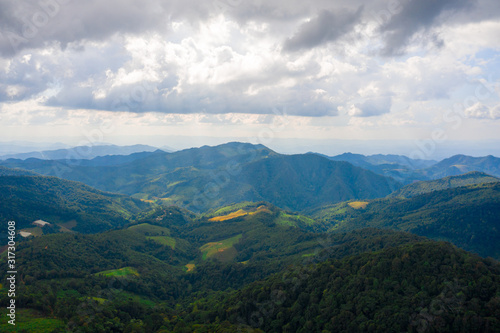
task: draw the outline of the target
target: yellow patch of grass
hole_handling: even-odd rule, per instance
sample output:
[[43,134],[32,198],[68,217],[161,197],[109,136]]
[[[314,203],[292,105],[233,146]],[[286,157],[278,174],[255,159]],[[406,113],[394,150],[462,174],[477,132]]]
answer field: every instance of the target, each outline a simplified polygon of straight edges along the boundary
[[370,202],[360,201],[356,201],[348,203],[349,206],[355,209],[365,209],[369,203]]
[[187,272],[190,272],[194,270],[195,266],[195,264],[186,264],[185,267],[187,268]]
[[231,213],[227,215],[214,217],[208,220],[211,222],[220,222],[233,219],[239,217],[248,215],[248,213],[242,209],[239,210]]

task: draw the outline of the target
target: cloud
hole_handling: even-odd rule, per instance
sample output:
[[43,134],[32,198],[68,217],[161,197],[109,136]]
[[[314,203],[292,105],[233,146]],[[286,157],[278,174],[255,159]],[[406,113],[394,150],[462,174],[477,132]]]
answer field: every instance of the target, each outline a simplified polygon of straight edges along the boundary
[[385,56],[392,56],[404,54],[413,38],[419,33],[425,33],[421,38],[426,42],[430,42],[439,47],[444,43],[431,29],[436,26],[444,23],[444,13],[451,12],[462,11],[471,6],[471,2],[464,0],[421,0],[417,1],[405,1],[398,12],[393,15],[378,28],[383,35],[384,45],[380,53]]
[[151,0],[146,2],[137,0],[109,0],[105,1],[93,0],[84,1],[66,0],[46,0],[36,1],[21,0],[14,2],[7,0],[0,0],[0,56],[10,57],[25,49],[43,48],[52,44],[60,45],[63,49],[69,44],[84,41],[103,41],[117,33],[126,34],[138,34],[153,30],[158,31],[168,31],[172,19],[179,18],[196,20],[203,15],[204,6],[192,0],[163,2],[158,0]]
[[469,118],[478,119],[500,119],[500,104],[497,105],[493,107],[489,107],[479,102],[464,110],[465,115]]
[[327,10],[323,10],[314,18],[300,26],[296,34],[292,37],[287,39],[284,43],[283,50],[289,52],[293,52],[305,49],[310,49],[330,42],[334,42],[346,34],[352,31],[353,28],[359,21],[364,7],[360,7],[357,11],[341,10],[335,12]]
[[354,104],[349,108],[348,113],[351,117],[369,117],[378,116],[387,113],[389,113],[391,108],[392,102],[390,97],[380,97],[378,98],[374,98],[366,101],[360,104]]

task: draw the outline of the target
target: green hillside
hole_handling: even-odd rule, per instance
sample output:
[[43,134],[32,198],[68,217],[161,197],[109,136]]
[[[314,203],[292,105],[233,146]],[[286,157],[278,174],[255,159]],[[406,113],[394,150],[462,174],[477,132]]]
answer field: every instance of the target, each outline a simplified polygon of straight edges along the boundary
[[470,185],[485,183],[499,182],[500,179],[481,172],[473,171],[468,173],[456,176],[451,176],[435,180],[427,181],[422,181],[407,185],[400,189],[390,194],[389,197],[395,197],[410,198],[418,195],[440,190]]
[[392,198],[388,199],[379,199],[371,201],[366,208],[357,210],[342,204],[332,207],[327,207],[311,212],[319,221],[325,225],[329,224],[331,229],[337,231],[345,231],[367,227],[386,228],[410,232],[437,240],[446,240],[466,250],[478,253],[483,256],[489,256],[500,259],[500,218],[500,182],[494,183],[474,185],[432,192],[405,199]]
[[204,323],[204,318],[218,317],[221,321],[225,319],[241,328],[251,327],[262,332],[378,332],[497,332],[500,328],[498,297],[500,290],[500,267],[498,263],[473,256],[446,243],[422,242],[349,257],[339,260],[293,268],[229,294],[224,299],[213,297],[196,302],[196,310],[189,308],[183,319],[187,322]]
[[98,232],[124,225],[138,213],[149,208],[150,204],[122,195],[101,192],[83,184],[53,177],[33,176],[0,176],[0,218],[2,225],[6,225],[7,221],[16,221],[18,231],[24,228],[30,228],[33,221],[42,219],[53,225],[42,228],[46,231],[57,231],[61,225],[66,229],[86,233]]
[[[172,236],[188,242],[188,249],[180,250],[151,241],[141,233],[164,232],[166,227],[141,223],[119,230],[90,235],[53,234],[35,238],[21,243],[17,250],[17,265],[23,268],[22,279],[18,287],[17,299],[22,300],[23,308],[37,311],[36,317],[47,321],[54,320],[72,330],[83,325],[91,332],[112,330],[121,332],[139,322],[145,332],[156,332],[161,327],[170,331],[177,323],[183,313],[192,311],[190,305],[209,294],[225,299],[225,290],[243,287],[249,283],[263,279],[290,266],[322,261],[422,241],[418,237],[408,234],[368,229],[346,234],[326,235],[308,233],[297,228],[282,227],[274,224],[268,218],[270,213],[262,212],[239,221],[210,223],[193,221],[181,227],[174,221],[179,217],[165,218],[158,222],[163,225],[168,225]],[[210,242],[227,244],[238,252],[229,261],[210,255],[203,259],[203,246]],[[0,289],[0,305],[4,305],[8,300],[6,289]],[[1,261],[0,270],[5,271],[5,261]],[[194,268],[188,272],[184,267],[189,264]]]

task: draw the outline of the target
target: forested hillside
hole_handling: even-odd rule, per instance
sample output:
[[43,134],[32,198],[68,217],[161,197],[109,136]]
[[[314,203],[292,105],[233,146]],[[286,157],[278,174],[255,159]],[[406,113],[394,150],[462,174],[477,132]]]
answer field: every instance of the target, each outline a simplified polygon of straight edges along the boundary
[[16,221],[18,230],[29,227],[31,223],[37,220],[43,220],[52,224],[55,232],[59,228],[54,224],[65,225],[75,231],[86,233],[102,231],[126,224],[136,214],[149,208],[150,204],[122,195],[102,192],[80,183],[61,179],[54,177],[30,176],[0,176],[0,215],[1,225],[6,228],[7,221]]

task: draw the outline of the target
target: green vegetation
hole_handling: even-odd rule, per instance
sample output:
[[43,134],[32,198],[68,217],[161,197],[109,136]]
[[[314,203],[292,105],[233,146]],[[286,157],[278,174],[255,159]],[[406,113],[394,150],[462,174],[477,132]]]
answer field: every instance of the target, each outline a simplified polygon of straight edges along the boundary
[[279,225],[283,225],[295,227],[305,226],[308,227],[312,226],[317,223],[316,222],[316,221],[306,216],[298,214],[293,214],[281,211],[280,211],[275,221],[275,223]]
[[418,195],[436,191],[459,187],[478,184],[487,183],[499,182],[500,179],[477,171],[467,173],[457,176],[451,176],[440,179],[429,181],[424,181],[418,182],[405,186],[389,195],[389,197],[393,197],[410,198]]
[[[17,277],[18,331],[41,332],[261,332],[500,332],[500,264],[492,258],[485,259],[457,248],[444,240],[484,256],[499,258],[500,182],[485,183],[495,178],[476,173],[408,186],[390,197],[375,199],[398,187],[398,183],[343,162],[335,162],[313,154],[285,156],[277,154],[262,146],[233,144],[205,147],[169,154],[159,152],[131,157],[101,158],[70,167],[66,175],[91,182],[103,181],[103,188],[120,190],[148,202],[121,195],[99,191],[82,184],[51,177],[16,175],[17,171],[0,170],[0,218],[17,221],[16,230],[37,231],[36,237],[16,238],[16,266],[20,268]],[[431,163],[394,156],[377,155],[361,160],[395,172],[401,165],[417,174],[417,166]],[[5,282],[8,265],[6,247],[2,247],[0,266],[0,315],[4,316],[9,299]],[[10,161],[5,163],[30,165],[37,172],[50,173],[51,167],[64,165],[64,161]],[[30,224],[35,218],[51,222],[50,226],[36,227]],[[203,196],[203,190],[214,184],[218,195]],[[198,213],[168,205],[172,203],[194,208]],[[0,331],[10,330],[2,321]],[[233,161],[238,167],[227,171]]]
[[401,199],[395,198],[374,200],[367,206],[366,210],[352,210],[342,214],[332,214],[331,211],[339,208],[327,207],[313,211],[313,217],[320,219],[321,225],[329,226],[331,230],[343,232],[367,227],[386,228],[410,232],[437,240],[446,240],[462,248],[482,255],[500,259],[500,230],[498,226],[500,211],[500,182],[473,185],[432,192],[416,196],[409,199]]
[[72,221],[75,225],[71,230],[86,233],[91,233],[103,231],[127,224],[138,213],[150,207],[150,205],[123,195],[101,192],[83,184],[53,177],[31,176],[1,176],[0,181],[0,224],[5,230],[7,221],[16,221],[16,226],[18,230],[31,227],[31,223],[40,219],[51,223],[51,226],[44,226],[42,229],[44,233],[58,232],[60,228],[57,224],[64,224]]
[[167,236],[148,236],[146,238],[154,241],[159,244],[168,246],[172,248],[173,249],[175,249],[177,241],[175,240],[177,239]]
[[[239,242],[243,234],[240,234],[233,237],[223,240],[214,242],[210,242],[200,247],[200,251],[202,252],[202,259],[205,260],[212,257],[217,258],[223,258],[223,262],[229,260],[235,257],[236,252],[233,245]],[[230,252],[229,256],[226,255],[227,252]]]
[[147,223],[142,223],[140,224],[134,225],[129,227],[128,230],[132,230],[132,231],[140,233],[147,236],[151,236],[164,235],[168,236],[170,235],[170,231],[168,228]]
[[139,274],[135,268],[131,267],[126,267],[118,269],[104,271],[96,273],[94,274],[99,275],[109,276],[120,277],[130,275],[140,276],[139,275]]
[[[8,167],[18,167],[37,172],[44,175],[60,175],[68,179],[80,181],[101,190],[120,193],[144,200],[148,203],[154,202],[158,204],[180,206],[196,212],[206,212],[212,209],[246,201],[265,201],[291,211],[299,211],[327,204],[356,199],[370,199],[388,195],[401,185],[397,181],[363,169],[357,168],[348,163],[333,161],[315,154],[293,155],[280,155],[263,146],[240,143],[230,143],[219,146],[189,149],[173,153],[161,153],[147,154],[142,158],[118,165],[82,165],[62,160],[56,161],[31,159],[27,160],[8,160],[0,163]],[[211,190],[217,190],[217,196],[211,195]]]
[[16,309],[16,325],[14,326],[7,323],[7,310],[3,308],[0,311],[0,315],[2,319],[0,322],[0,332],[25,332],[42,333],[63,332],[66,326],[63,320],[55,318],[51,318],[43,314],[42,312],[31,309],[20,308]]
[[500,330],[498,294],[500,294],[500,264],[473,256],[446,243],[424,242],[390,248],[379,252],[363,254],[313,265],[295,267],[260,282],[253,283],[239,291],[231,292],[221,301],[211,298],[198,302],[195,312],[192,307],[186,311],[185,320],[189,322],[203,322],[202,318],[215,316],[233,323],[245,324],[265,332],[348,332],[371,331],[383,332],[454,331],[460,332]]

